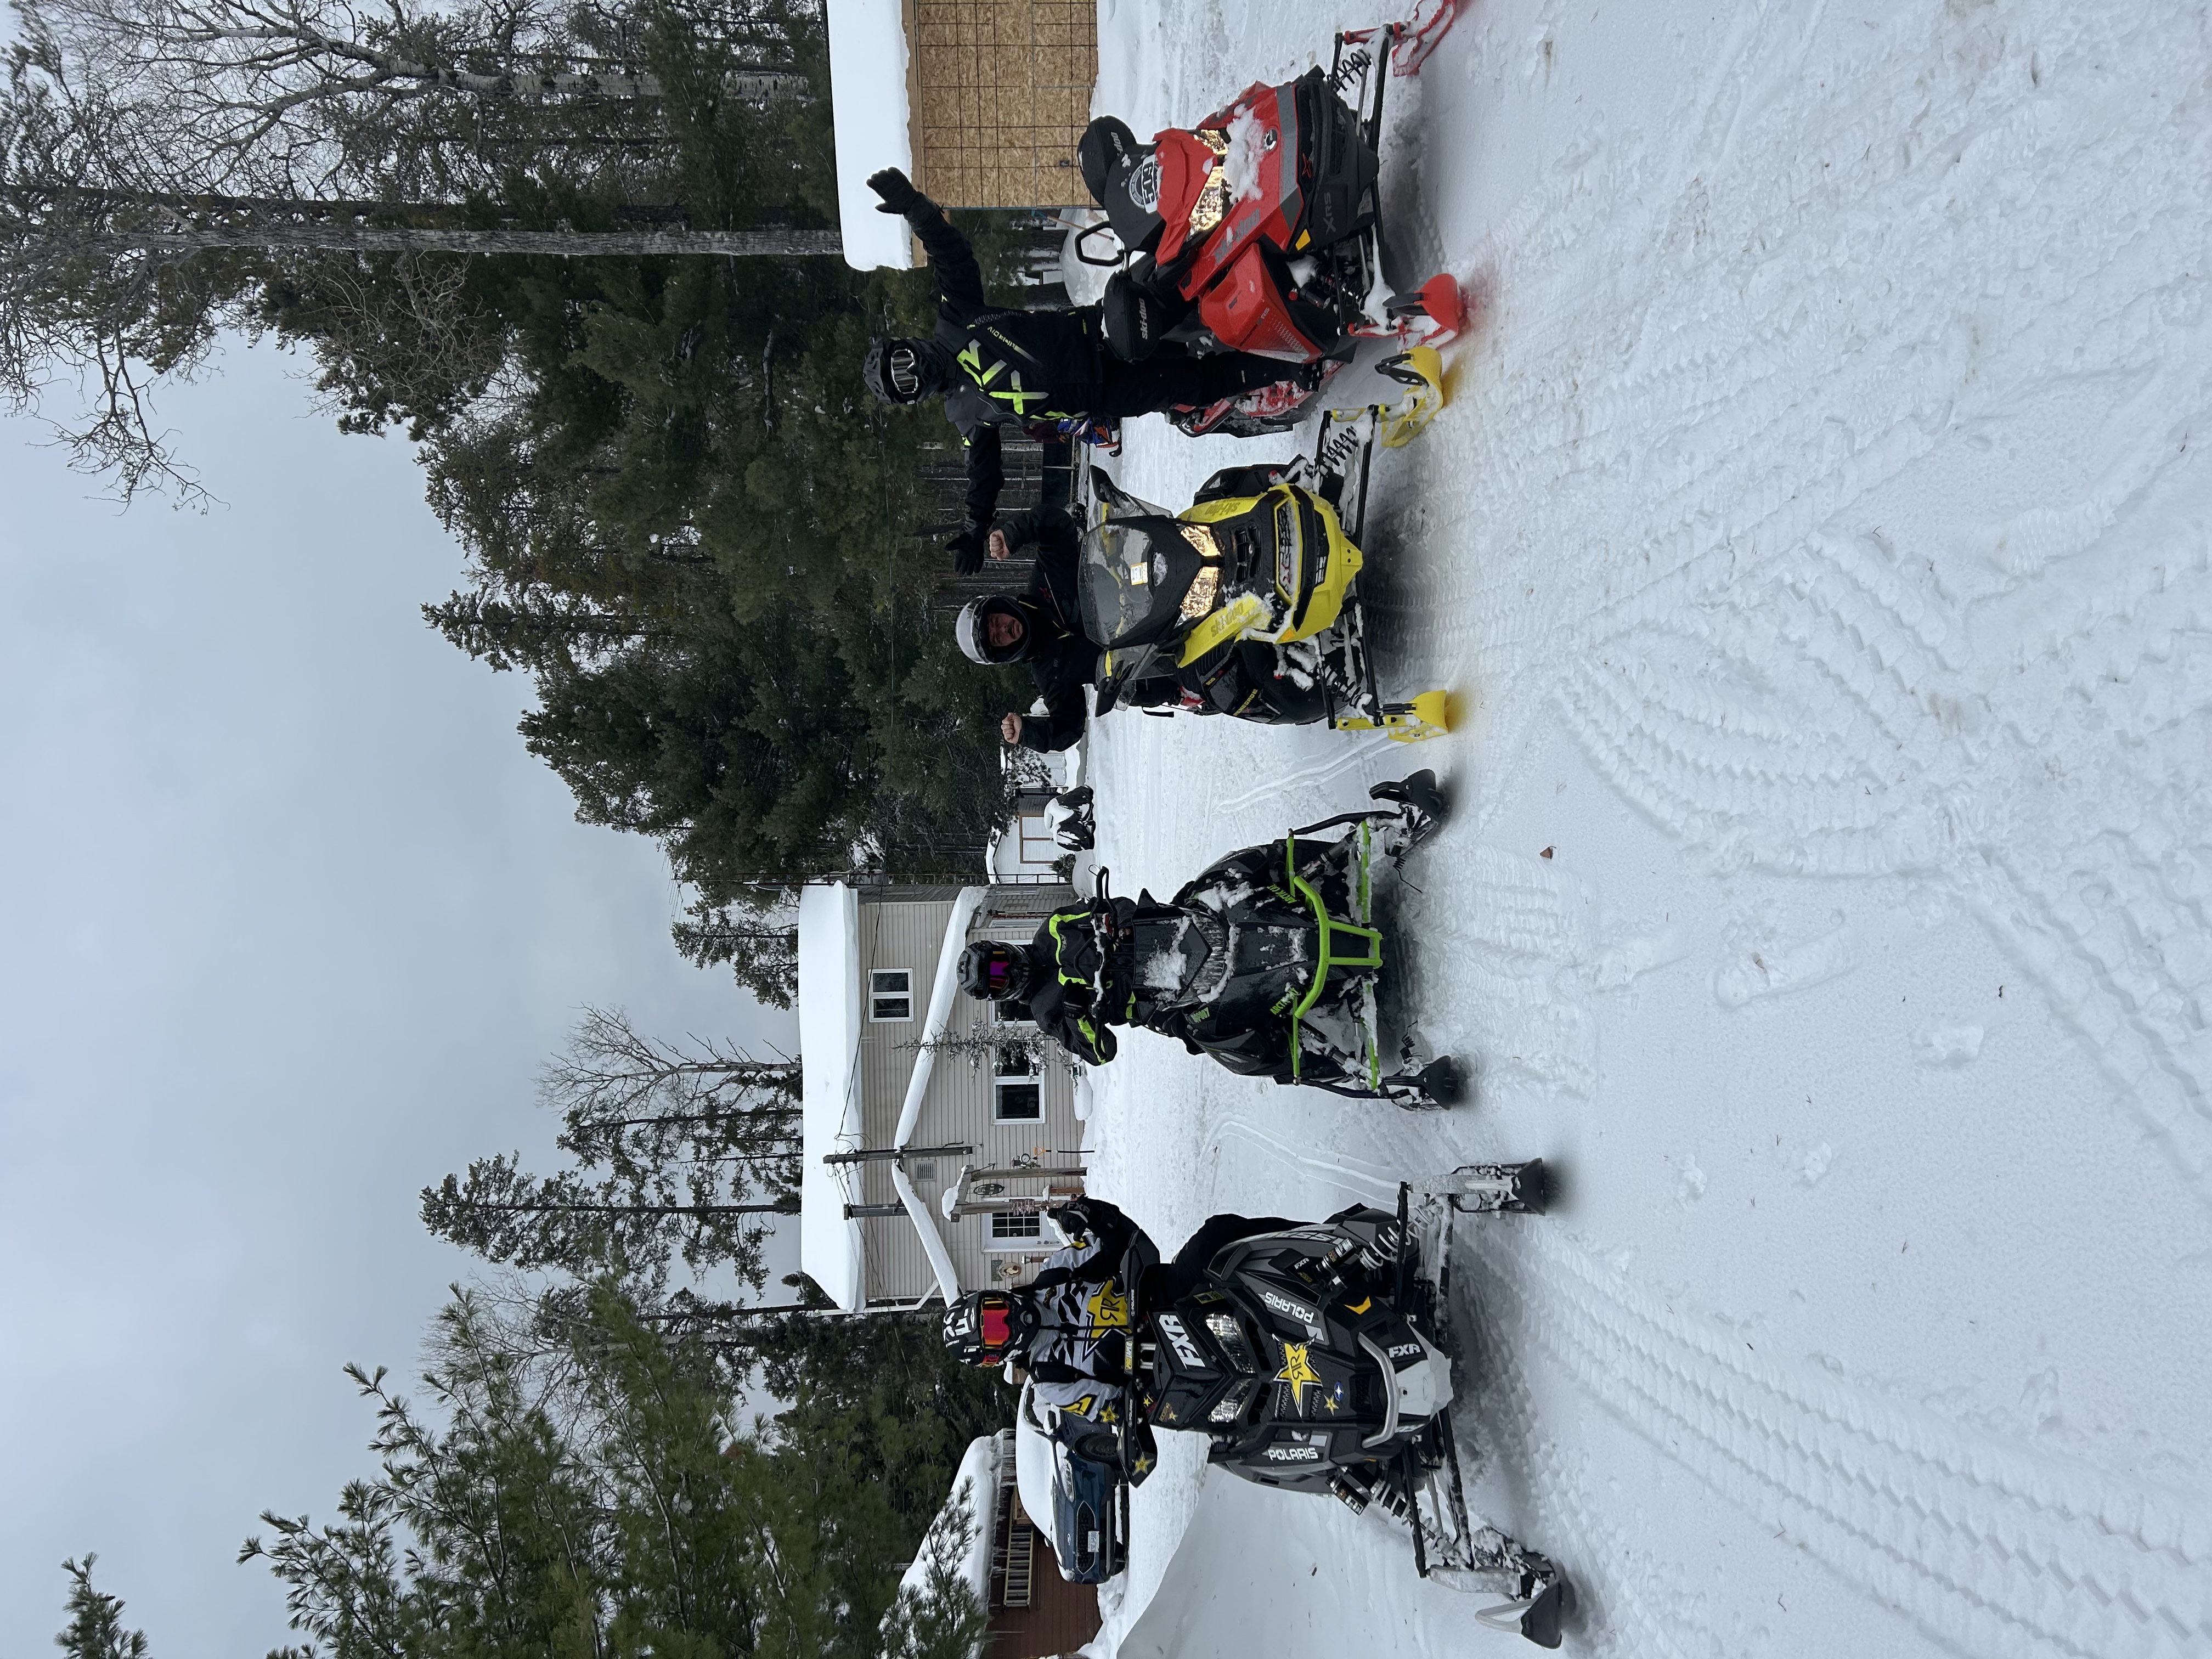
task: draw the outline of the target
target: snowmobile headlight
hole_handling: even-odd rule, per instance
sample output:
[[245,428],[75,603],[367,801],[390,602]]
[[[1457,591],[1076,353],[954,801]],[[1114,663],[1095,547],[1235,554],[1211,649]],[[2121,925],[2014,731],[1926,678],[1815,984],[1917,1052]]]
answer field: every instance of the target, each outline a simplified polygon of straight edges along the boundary
[[1218,163],[1212,170],[1189,214],[1188,222],[1190,232],[1202,234],[1213,229],[1224,217],[1227,204],[1226,182],[1221,167]]
[[1240,1416],[1256,1384],[1253,1378],[1248,1377],[1240,1381],[1208,1412],[1208,1421],[1218,1424],[1231,1422]]
[[1253,1372],[1258,1370],[1256,1360],[1240,1326],[1232,1316],[1224,1312],[1215,1312],[1206,1316],[1207,1328],[1214,1339],[1239,1370]]
[[1184,538],[1203,561],[1217,562],[1222,556],[1221,548],[1213,531],[1207,526],[1186,522],[1178,524],[1177,527]]
[[1182,601],[1179,612],[1184,619],[1194,621],[1206,616],[1215,608],[1218,598],[1219,572],[1217,566],[1208,564],[1200,568]]

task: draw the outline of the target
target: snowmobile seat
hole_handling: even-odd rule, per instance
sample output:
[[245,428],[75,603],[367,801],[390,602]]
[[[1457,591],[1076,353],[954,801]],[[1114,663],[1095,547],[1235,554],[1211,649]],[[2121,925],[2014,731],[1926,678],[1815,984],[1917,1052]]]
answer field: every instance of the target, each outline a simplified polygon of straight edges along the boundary
[[1086,186],[1095,202],[1103,208],[1109,204],[1109,191],[1117,173],[1134,166],[1149,148],[1139,144],[1128,125],[1118,117],[1102,116],[1091,122],[1078,143],[1078,161]]
[[1258,496],[1285,477],[1286,470],[1283,464],[1256,464],[1222,468],[1206,480],[1195,495],[1194,505],[1218,500]]
[[1148,360],[1159,349],[1166,336],[1191,313],[1192,304],[1176,295],[1164,296],[1144,279],[1151,260],[1141,255],[1134,266],[1109,276],[1101,300],[1102,326],[1109,349],[1121,360],[1134,363]]
[[1207,1054],[1234,1074],[1275,1078],[1287,1071],[1288,1058],[1284,1034],[1279,1027],[1255,1027],[1227,1036],[1184,1039],[1188,1051]]
[[1078,145],[1079,163],[1094,200],[1106,210],[1109,224],[1131,256],[1150,252],[1159,238],[1164,222],[1159,211],[1161,167],[1154,145],[1139,144],[1125,122],[1109,115],[1092,120]]

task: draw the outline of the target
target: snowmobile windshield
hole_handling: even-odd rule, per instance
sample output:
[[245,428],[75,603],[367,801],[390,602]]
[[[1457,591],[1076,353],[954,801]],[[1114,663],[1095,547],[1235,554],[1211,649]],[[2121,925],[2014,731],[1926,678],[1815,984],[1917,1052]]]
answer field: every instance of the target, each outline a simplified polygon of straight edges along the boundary
[[1085,636],[1103,648],[1115,649],[1155,643],[1204,617],[1220,604],[1221,571],[1212,537],[1206,528],[1152,514],[1110,520],[1092,528],[1084,538],[1079,600]]

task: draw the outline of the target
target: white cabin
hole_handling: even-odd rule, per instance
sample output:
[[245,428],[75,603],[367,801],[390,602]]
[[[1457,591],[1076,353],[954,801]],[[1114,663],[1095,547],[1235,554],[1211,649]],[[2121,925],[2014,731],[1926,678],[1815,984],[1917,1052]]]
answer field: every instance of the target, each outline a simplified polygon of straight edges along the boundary
[[1073,1062],[1025,1022],[1000,1021],[994,1005],[972,1001],[957,989],[957,959],[969,941],[989,936],[1027,942],[1046,915],[1073,896],[1060,884],[965,888],[816,884],[803,890],[799,917],[799,988],[804,1098],[801,1267],[840,1307],[852,1312],[1025,1281],[1060,1241],[1041,1209],[1082,1189],[1084,1163]]

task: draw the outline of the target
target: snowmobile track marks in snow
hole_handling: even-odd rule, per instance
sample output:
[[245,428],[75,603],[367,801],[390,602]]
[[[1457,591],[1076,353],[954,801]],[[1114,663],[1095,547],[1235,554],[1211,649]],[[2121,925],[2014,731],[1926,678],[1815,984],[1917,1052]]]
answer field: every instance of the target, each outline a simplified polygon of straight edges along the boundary
[[1537,1348],[1566,1370],[1585,1392],[1708,1483],[1951,1647],[1995,1659],[2050,1656],[2185,1656],[2212,1644],[2212,1513],[2188,1498],[1975,1431],[1820,1372],[1746,1351],[1738,1336],[1631,1284],[1551,1230],[1497,1228],[1472,1242],[1458,1270],[1477,1278],[1475,1301],[1496,1323],[1494,1350],[1505,1355]]

